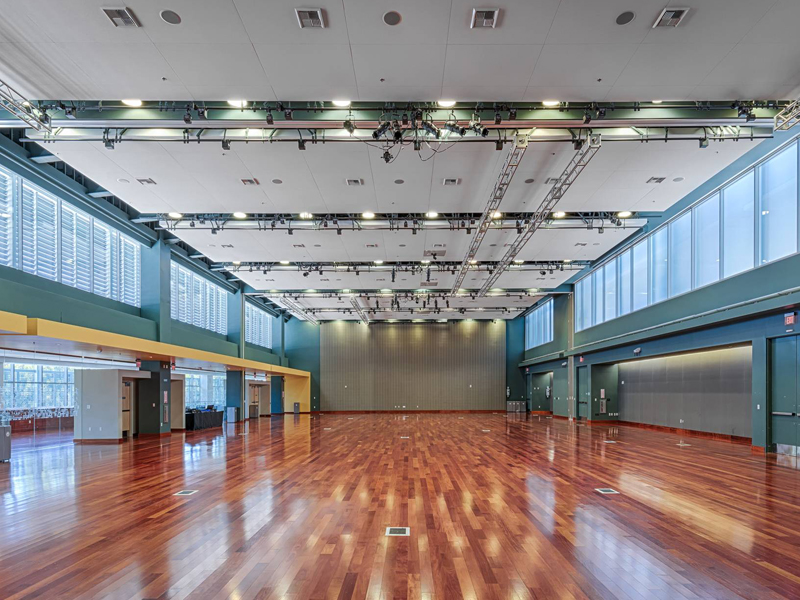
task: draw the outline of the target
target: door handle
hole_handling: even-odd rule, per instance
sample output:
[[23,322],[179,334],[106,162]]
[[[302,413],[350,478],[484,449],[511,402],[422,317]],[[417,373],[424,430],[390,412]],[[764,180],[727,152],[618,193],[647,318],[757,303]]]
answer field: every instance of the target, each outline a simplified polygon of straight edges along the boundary
[[796,413],[790,412],[781,412],[775,411],[771,413],[774,416],[796,416]]

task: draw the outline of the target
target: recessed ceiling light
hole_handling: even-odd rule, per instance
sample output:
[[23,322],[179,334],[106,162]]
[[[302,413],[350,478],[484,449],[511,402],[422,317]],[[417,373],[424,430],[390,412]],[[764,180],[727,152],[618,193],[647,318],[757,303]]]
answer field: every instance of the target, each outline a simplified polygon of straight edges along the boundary
[[664,101],[660,100],[651,100],[652,104],[660,104]]
[[281,265],[289,265],[290,263],[290,261],[279,261]]
[[553,217],[558,219],[563,218],[567,215],[565,214],[567,213],[560,211],[553,213]]
[[352,101],[348,100],[333,100],[332,103],[337,107],[345,108],[350,106]]
[[361,216],[365,219],[373,219],[375,216],[376,215],[372,212],[368,211],[364,212],[363,212]]
[[120,183],[125,184],[129,184],[130,182],[131,181],[125,178],[119,178],[116,180]]
[[301,212],[299,215],[301,219],[311,219],[313,216],[313,214],[309,212]]
[[556,100],[545,100],[541,103],[546,107],[555,107],[560,105],[560,101]]
[[473,260],[475,259],[469,261],[469,264],[477,264],[477,260]]
[[429,260],[423,260],[422,259],[421,264],[430,264],[431,261]]
[[615,22],[619,25],[625,25],[631,23],[635,18],[635,13],[632,11],[626,11],[617,16]]
[[425,213],[426,218],[434,218],[438,217],[438,212],[432,211],[430,211]]
[[170,10],[163,10],[160,12],[160,16],[163,21],[171,25],[176,25],[180,24],[182,20],[180,16],[174,11]]
[[244,100],[228,100],[227,103],[231,106],[237,108],[242,108],[246,107],[248,101]]
[[232,262],[234,263],[232,264],[236,265],[240,265],[241,263],[241,261],[236,260]]
[[243,212],[234,212],[233,215],[234,218],[239,219],[243,219],[247,218],[247,214]]
[[182,213],[176,212],[169,212],[168,215],[170,218],[175,219],[179,219],[183,217]]
[[680,176],[673,178],[673,182],[674,182],[678,183],[684,181],[684,177]]
[[399,185],[404,183],[404,180],[402,179],[397,179],[393,181],[395,182],[394,183]]
[[444,108],[448,108],[452,107],[456,104],[456,100],[439,100],[437,103],[440,107]]
[[396,26],[401,22],[402,18],[398,12],[394,11],[388,11],[383,16],[383,20],[386,25],[392,26]]
[[502,212],[498,211],[496,211],[492,214],[492,218],[494,219],[498,219],[502,217]]
[[621,211],[617,213],[617,217],[622,219],[631,217],[633,212],[629,211]]
[[520,264],[524,263],[524,260],[520,260],[518,259],[513,261],[515,262],[513,263]]
[[573,261],[570,259],[565,259],[564,258],[563,263],[570,263]]
[[138,99],[123,99],[122,102],[125,105],[131,107],[141,107],[142,105],[142,101]]
[[284,182],[280,179],[275,179],[271,180],[273,184],[277,184],[278,185],[283,183]]
[[374,264],[379,265],[383,264],[385,262],[382,260],[374,260]]
[[534,183],[535,180],[533,178],[529,178],[524,181],[526,184],[530,184]]

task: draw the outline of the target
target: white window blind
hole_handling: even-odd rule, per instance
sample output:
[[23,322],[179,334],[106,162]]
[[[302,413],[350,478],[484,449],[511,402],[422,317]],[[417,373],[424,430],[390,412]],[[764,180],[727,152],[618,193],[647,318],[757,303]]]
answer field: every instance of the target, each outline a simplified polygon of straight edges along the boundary
[[135,306],[140,306],[141,272],[141,245],[119,232],[7,170],[0,168],[0,265],[10,266],[47,279]]
[[272,319],[271,315],[262,309],[255,306],[249,303],[245,303],[245,341],[248,343],[261,346],[267,348],[272,348]]
[[225,335],[227,334],[227,292],[221,287],[175,262],[171,262],[171,299],[170,312],[173,319]]
[[536,308],[525,317],[525,344],[526,350],[538,346],[548,343],[553,341],[553,301],[549,300]]

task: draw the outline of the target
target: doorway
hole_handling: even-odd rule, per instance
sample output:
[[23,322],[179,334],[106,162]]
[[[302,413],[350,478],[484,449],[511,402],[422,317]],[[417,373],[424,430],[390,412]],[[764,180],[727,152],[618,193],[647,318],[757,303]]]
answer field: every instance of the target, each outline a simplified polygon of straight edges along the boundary
[[589,415],[589,408],[590,396],[588,367],[584,366],[582,367],[578,367],[576,371],[577,383],[577,418],[583,420],[587,420]]
[[798,336],[790,336],[775,339],[771,341],[769,375],[770,373],[770,410],[771,450],[780,454],[799,455],[798,423],[800,419],[798,405],[798,359]]
[[528,375],[528,403],[530,411],[539,412],[552,412],[552,402],[553,372],[547,372],[545,373],[532,373]]

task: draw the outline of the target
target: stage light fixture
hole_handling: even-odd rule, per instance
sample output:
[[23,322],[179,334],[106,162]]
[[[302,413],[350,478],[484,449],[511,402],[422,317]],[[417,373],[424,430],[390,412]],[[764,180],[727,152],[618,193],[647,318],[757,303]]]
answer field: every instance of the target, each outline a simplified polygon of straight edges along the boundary
[[355,125],[351,119],[346,119],[343,124],[343,128],[346,130],[351,134],[353,134],[356,128]]
[[452,133],[455,133],[463,137],[466,132],[466,128],[462,127],[456,122],[448,122],[444,124],[445,129],[446,129]]
[[421,122],[421,127],[430,135],[438,139],[440,136],[440,131],[432,122],[426,121]]
[[224,150],[230,150],[231,148],[230,140],[223,139],[221,143],[223,151]]
[[503,149],[503,145],[504,143],[502,139],[498,139],[496,142],[496,151],[500,151]]
[[299,141],[298,139],[298,149],[302,151],[306,150],[306,144],[305,140],[300,139]]

